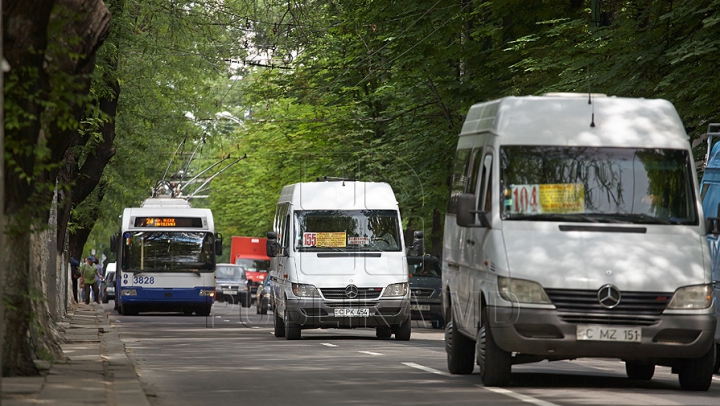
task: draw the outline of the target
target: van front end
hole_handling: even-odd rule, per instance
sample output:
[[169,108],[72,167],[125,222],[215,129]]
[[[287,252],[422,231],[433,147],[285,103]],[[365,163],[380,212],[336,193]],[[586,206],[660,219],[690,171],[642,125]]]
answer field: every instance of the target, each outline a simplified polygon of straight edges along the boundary
[[408,322],[410,318],[410,293],[407,282],[391,283],[386,286],[371,286],[367,287],[350,284],[343,286],[320,288],[307,284],[291,283],[285,292],[287,298],[285,302],[288,320],[299,325],[303,328],[345,328],[368,327],[392,327]]

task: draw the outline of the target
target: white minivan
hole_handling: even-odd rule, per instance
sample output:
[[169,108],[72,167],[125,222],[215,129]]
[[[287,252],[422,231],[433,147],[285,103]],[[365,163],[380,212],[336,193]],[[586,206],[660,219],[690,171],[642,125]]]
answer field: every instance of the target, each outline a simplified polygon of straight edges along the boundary
[[[397,201],[391,187],[386,183],[363,182],[344,180],[328,180],[287,185],[282,189],[277,206],[273,231],[268,233],[267,252],[271,258],[270,283],[274,313],[274,336],[292,340],[301,339],[301,329],[316,328],[345,328],[374,327],[378,338],[389,338],[394,333],[397,340],[409,340],[411,335],[410,316],[410,294],[401,219]],[[422,233],[417,231],[415,245],[418,252],[422,252]]]
[[680,387],[689,390],[707,390],[712,382],[715,325],[708,244],[688,136],[674,107],[668,101],[614,97],[592,94],[549,94],[542,96],[508,97],[471,106],[459,136],[445,223],[443,253],[443,307],[447,323],[445,337],[449,372],[468,375],[477,361],[484,385],[501,386],[509,384],[512,364],[586,357],[605,357],[623,359],[629,379],[651,380],[656,365],[670,366],[679,376]]

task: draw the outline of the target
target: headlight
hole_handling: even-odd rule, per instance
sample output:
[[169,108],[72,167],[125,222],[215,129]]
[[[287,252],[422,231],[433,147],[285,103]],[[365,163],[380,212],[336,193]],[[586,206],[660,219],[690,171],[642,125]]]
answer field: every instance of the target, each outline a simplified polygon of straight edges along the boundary
[[122,290],[121,291],[121,295],[124,296],[137,296],[137,290],[135,289],[124,289]]
[[199,296],[205,296],[214,297],[215,295],[215,290],[207,289],[201,289],[199,293]]
[[667,309],[705,309],[710,307],[713,301],[712,288],[710,284],[688,286],[677,289]]
[[319,297],[319,293],[314,285],[293,283],[292,288],[293,294],[298,297]]
[[499,276],[498,279],[498,290],[501,297],[510,302],[522,303],[551,304],[551,302],[540,284],[536,282],[527,280],[503,277]]
[[402,297],[406,295],[408,290],[408,283],[397,283],[395,284],[391,284],[387,286],[381,297]]

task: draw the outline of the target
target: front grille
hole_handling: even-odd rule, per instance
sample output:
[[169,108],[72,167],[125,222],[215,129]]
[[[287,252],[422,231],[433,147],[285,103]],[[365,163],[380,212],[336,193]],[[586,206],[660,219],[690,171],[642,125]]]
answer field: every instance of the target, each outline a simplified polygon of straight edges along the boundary
[[[322,288],[320,290],[322,295],[327,299],[341,300],[345,300],[350,299],[345,292],[346,288]],[[351,299],[355,300],[374,299],[379,298],[382,290],[381,288],[358,288],[358,292],[357,297]]]
[[570,315],[561,315],[560,318],[563,322],[574,324],[589,324],[612,325],[639,326],[650,326],[658,323],[658,319],[654,317],[649,317],[625,315],[613,315],[591,314],[578,315],[572,314]]
[[673,293],[661,292],[641,292],[621,291],[621,299],[618,305],[612,309],[608,309],[601,306],[598,300],[598,290],[593,290],[544,289],[552,302],[560,312],[587,313],[595,313],[609,317],[617,317],[621,315],[630,315],[634,316],[641,315],[660,315],[667,306],[672,297]]
[[429,288],[411,288],[411,297],[414,298],[429,298],[433,296],[434,290],[435,289]]

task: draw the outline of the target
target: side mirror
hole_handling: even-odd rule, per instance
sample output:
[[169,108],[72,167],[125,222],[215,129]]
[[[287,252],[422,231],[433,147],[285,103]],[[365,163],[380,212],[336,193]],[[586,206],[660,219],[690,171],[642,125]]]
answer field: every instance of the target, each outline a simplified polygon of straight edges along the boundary
[[[486,215],[486,212],[475,210],[475,195],[471,194],[460,194],[458,197],[456,220],[457,224],[462,227],[483,227],[488,228],[490,227],[490,223]],[[480,224],[476,224],[476,217],[480,220]]]
[[276,257],[278,253],[278,249],[277,234],[276,232],[271,231],[267,233],[266,252],[269,257]]
[[720,234],[720,218],[715,217],[713,218],[707,218],[705,221],[706,231],[706,235],[716,235]]
[[119,237],[119,235],[120,234],[116,233],[110,236],[110,247],[111,251],[115,252],[117,250],[117,246]]
[[413,236],[413,254],[416,256],[421,256],[423,255],[425,250],[424,243],[424,232],[422,231],[414,231]]
[[223,239],[221,234],[216,232],[214,245],[215,255],[218,256],[222,255],[223,249],[222,245]]

